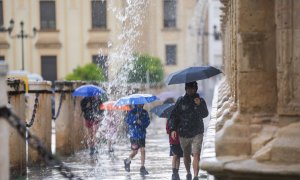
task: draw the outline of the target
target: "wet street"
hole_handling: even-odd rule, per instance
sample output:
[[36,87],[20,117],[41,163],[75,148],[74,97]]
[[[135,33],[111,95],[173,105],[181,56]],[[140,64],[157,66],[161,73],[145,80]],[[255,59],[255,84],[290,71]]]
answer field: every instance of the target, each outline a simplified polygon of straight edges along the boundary
[[[113,145],[114,151],[113,153],[108,153],[107,148],[105,144],[99,148],[99,153],[91,158],[88,150],[81,151],[70,157],[62,158],[63,161],[70,167],[71,167],[73,172],[85,179],[117,180],[124,180],[157,179],[161,180],[166,179],[171,179],[172,170],[171,167],[171,158],[169,155],[169,143],[165,128],[165,119],[153,118],[147,132],[146,147],[146,161],[145,166],[149,173],[150,174],[143,177],[139,174],[140,162],[140,153],[131,161],[131,172],[126,172],[124,169],[123,159],[129,156],[130,148],[129,140],[121,143]],[[61,179],[63,178],[58,171],[47,168],[29,168],[28,171],[29,171],[27,179],[33,180],[48,179]],[[186,172],[183,164],[183,160],[181,160],[180,168],[179,172],[181,179],[185,179]]]

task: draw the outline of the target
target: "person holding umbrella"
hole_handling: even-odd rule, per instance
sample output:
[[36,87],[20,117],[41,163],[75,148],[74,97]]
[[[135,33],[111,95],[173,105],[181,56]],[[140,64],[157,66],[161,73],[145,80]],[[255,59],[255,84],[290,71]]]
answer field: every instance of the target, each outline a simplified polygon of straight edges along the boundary
[[99,97],[95,96],[90,96],[92,97],[84,97],[81,101],[80,103],[82,112],[85,120],[85,126],[87,127],[89,135],[88,143],[90,150],[90,155],[97,153],[97,151],[95,147],[96,141],[96,133],[99,127],[99,125],[102,119],[103,114],[103,110],[99,110],[101,109],[99,108],[102,103],[101,99]]
[[139,149],[140,149],[141,157],[141,163],[140,174],[143,175],[149,174],[144,165],[145,163],[145,147],[146,129],[149,125],[150,124],[150,120],[148,112],[144,109],[143,108],[144,104],[137,104],[139,105],[134,105],[134,108],[128,112],[128,114],[125,119],[125,120],[128,125],[128,130],[130,138],[131,148],[131,153],[128,158],[127,157],[124,161],[125,169],[127,172],[130,172],[130,165],[131,161],[137,154]]
[[196,93],[198,88],[197,82],[193,81],[185,84],[185,88],[186,94],[182,97],[178,98],[175,104],[175,106],[171,113],[169,122],[169,126],[172,138],[175,139],[179,136],[181,146],[183,151],[184,157],[184,164],[187,172],[186,176],[187,180],[191,180],[192,178],[190,167],[191,165],[191,159],[190,155],[193,154],[193,160],[194,180],[198,180],[199,165],[202,142],[204,130],[204,126],[203,119],[208,116],[208,112],[205,100]]
[[104,117],[102,121],[101,120],[100,130],[100,134],[101,132],[107,141],[108,147],[108,152],[110,153],[114,152],[112,145],[117,140],[121,130],[120,129],[123,125],[123,118],[122,120],[121,116],[123,117],[121,113],[123,111],[129,111],[130,109],[131,108],[127,105],[121,106],[115,106],[113,105],[117,102],[115,101],[109,101],[102,103],[100,106],[100,110],[104,110]]
[[92,155],[97,152],[96,147],[95,149],[96,137],[96,133],[99,127],[99,124],[102,118],[103,111],[99,108],[103,101],[107,101],[107,98],[106,93],[101,87],[90,84],[86,84],[88,85],[83,85],[75,89],[75,91],[71,94],[74,96],[78,96],[85,97],[80,101],[81,110],[83,114],[85,121],[85,126],[87,127],[89,135],[88,144],[88,145],[90,149],[90,155]]
[[130,173],[130,167],[131,161],[135,156],[137,154],[139,149],[140,149],[141,155],[141,163],[140,174],[143,176],[149,174],[144,165],[145,163],[145,147],[146,129],[149,125],[150,124],[150,120],[148,112],[144,109],[143,108],[145,103],[150,103],[159,99],[155,96],[150,94],[133,94],[128,96],[120,98],[115,104],[115,106],[129,105],[133,105],[134,107],[130,110],[125,118],[125,120],[128,125],[128,133],[130,137],[131,147],[131,153],[128,158],[124,159],[125,170]]

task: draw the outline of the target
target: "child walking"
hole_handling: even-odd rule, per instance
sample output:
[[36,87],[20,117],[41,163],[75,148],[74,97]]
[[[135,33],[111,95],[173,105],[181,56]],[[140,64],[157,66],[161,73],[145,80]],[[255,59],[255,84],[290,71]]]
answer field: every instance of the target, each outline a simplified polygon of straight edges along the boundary
[[128,132],[130,137],[131,147],[131,153],[128,158],[127,157],[124,161],[125,169],[127,172],[130,172],[130,166],[131,160],[135,157],[138,152],[139,148],[140,149],[141,157],[141,163],[140,174],[143,175],[149,174],[144,165],[145,163],[145,148],[146,128],[149,126],[150,122],[149,116],[148,112],[144,109],[143,108],[144,104],[138,104],[140,105],[135,105],[133,109],[129,111],[127,116],[126,116],[125,120],[128,125]]
[[169,120],[169,118],[166,123],[166,128],[167,134],[169,134],[170,152],[170,156],[173,156],[172,161],[172,172],[173,172],[172,176],[172,180],[180,180],[179,174],[178,174],[180,163],[180,158],[183,157],[183,153],[182,149],[180,145],[179,137],[177,136],[174,140],[171,136],[171,135],[168,124]]

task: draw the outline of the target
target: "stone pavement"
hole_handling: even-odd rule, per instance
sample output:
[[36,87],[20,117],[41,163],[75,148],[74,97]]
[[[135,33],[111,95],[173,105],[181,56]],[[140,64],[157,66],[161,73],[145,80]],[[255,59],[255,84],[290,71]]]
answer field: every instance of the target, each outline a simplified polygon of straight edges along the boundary
[[[140,163],[140,157],[139,153],[132,161],[131,166],[131,172],[129,173],[125,171],[123,161],[130,153],[129,141],[114,145],[115,153],[108,153],[106,145],[99,149],[99,153],[94,157],[90,157],[87,150],[76,153],[75,155],[67,158],[63,158],[63,161],[72,168],[73,172],[79,175],[85,179],[117,180],[128,180],[153,179],[164,180],[171,179],[172,170],[171,169],[171,157],[169,157],[169,148],[168,137],[165,130],[165,119],[154,118],[151,123],[148,129],[146,143],[146,161],[145,165],[150,174],[142,178],[139,173]],[[29,168],[28,179],[32,180],[37,179],[62,179],[62,176],[57,171],[38,167],[40,168]],[[181,179],[185,179],[186,172],[184,167],[183,160],[181,160],[181,166],[179,172]],[[200,172],[204,175],[205,172]],[[208,178],[202,178],[203,180]]]

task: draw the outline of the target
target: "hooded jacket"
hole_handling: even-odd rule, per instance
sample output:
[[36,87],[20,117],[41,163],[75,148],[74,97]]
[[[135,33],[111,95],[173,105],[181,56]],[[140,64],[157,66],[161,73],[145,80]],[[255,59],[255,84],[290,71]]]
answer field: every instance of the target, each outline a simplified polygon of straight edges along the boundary
[[86,97],[82,99],[80,105],[81,105],[81,109],[83,113],[85,119],[91,121],[98,121],[100,120],[102,115],[104,111],[102,110],[100,110],[100,106],[102,103],[101,99],[96,97]]
[[194,99],[200,95],[196,93],[195,95],[191,96],[190,96],[186,94],[182,97],[178,98],[178,99],[172,112],[170,118],[169,124],[170,132],[175,131],[178,129],[179,135],[180,137],[189,138],[196,136],[198,134],[202,134],[204,131],[204,127],[203,118],[204,118],[208,116],[208,112],[205,100],[202,98],[200,98],[201,103],[198,105],[195,104]]
[[[146,129],[149,125],[150,124],[150,120],[148,112],[142,108],[136,107],[134,108],[128,112],[128,114],[125,119],[125,120],[128,125],[128,131],[130,138],[135,139],[145,139],[146,135]],[[141,124],[137,124],[138,118],[141,122]]]

